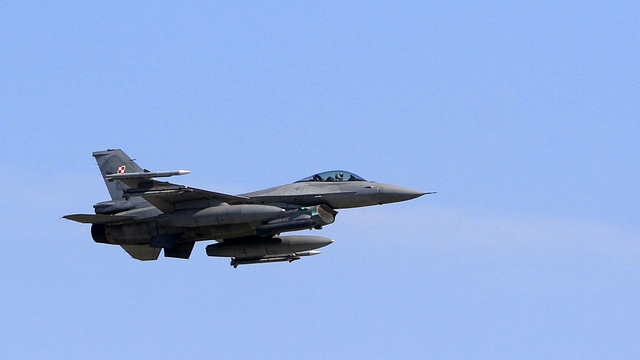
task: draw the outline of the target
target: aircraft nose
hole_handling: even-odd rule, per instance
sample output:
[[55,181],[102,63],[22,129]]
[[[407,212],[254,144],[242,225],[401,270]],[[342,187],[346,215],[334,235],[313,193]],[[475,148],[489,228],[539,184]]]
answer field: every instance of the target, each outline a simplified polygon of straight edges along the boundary
[[409,188],[393,185],[389,185],[385,184],[380,186],[379,191],[379,203],[384,204],[405,201],[413,199],[421,196],[427,193]]

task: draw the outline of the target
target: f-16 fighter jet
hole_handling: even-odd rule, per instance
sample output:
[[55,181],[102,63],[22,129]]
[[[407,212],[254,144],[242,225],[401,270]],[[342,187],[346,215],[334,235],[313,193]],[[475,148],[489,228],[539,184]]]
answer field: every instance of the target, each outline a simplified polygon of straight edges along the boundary
[[188,170],[166,171],[149,171],[140,167],[120,149],[93,152],[112,200],[94,204],[95,214],[77,214],[63,216],[67,219],[91,225],[91,234],[95,242],[119,245],[134,258],[140,260],[156,260],[163,248],[165,257],[188,259],[196,241],[213,240],[217,242],[206,247],[207,256],[230,257],[233,268],[239,265],[298,260],[302,257],[320,254],[318,250],[334,241],[326,237],[299,235],[281,236],[280,233],[309,229],[319,229],[334,222],[338,209],[384,204],[409,200],[429,193],[398,186],[367,181],[358,175],[345,171],[331,171],[315,174],[294,183],[240,195],[229,195],[156,180],[158,178],[189,174]]

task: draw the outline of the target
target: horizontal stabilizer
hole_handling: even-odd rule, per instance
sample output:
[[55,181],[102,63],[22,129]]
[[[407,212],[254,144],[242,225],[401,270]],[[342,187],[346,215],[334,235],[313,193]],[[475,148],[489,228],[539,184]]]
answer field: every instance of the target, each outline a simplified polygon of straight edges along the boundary
[[67,215],[63,216],[63,218],[74,221],[87,224],[103,224],[121,222],[131,221],[136,219],[136,217],[132,216],[107,215],[95,214],[75,214],[71,215]]

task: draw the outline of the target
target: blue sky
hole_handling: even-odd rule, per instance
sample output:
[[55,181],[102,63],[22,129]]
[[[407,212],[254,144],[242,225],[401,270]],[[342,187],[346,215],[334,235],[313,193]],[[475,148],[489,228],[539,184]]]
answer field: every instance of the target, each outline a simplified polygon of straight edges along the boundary
[[[5,246],[0,255],[1,358],[336,358],[637,358],[640,354],[639,184],[640,92],[640,6],[634,2],[596,3],[565,1],[548,3],[450,2],[251,3],[57,2],[53,4],[6,2],[0,5],[0,96],[3,226],[0,230]],[[193,173],[178,179],[187,185],[236,194],[291,182],[319,171],[342,168],[376,181],[439,193],[399,204],[341,211],[335,223],[316,233],[336,240],[322,255],[296,262],[231,268],[227,260],[206,257],[203,243],[197,244],[190,260],[163,259],[148,263],[136,262],[118,247],[93,243],[88,227],[60,219],[64,214],[90,212],[94,203],[109,198],[90,152],[110,148],[122,148],[144,167],[154,170],[190,169]]]

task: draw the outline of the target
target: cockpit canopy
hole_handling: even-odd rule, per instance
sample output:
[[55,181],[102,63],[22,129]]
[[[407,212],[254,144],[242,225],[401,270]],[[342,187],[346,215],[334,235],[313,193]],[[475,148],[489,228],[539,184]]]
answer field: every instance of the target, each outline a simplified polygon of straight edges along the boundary
[[354,181],[367,181],[359,176],[353,173],[347,171],[339,170],[334,170],[332,171],[328,171],[316,174],[302,179],[296,182],[331,182]]

